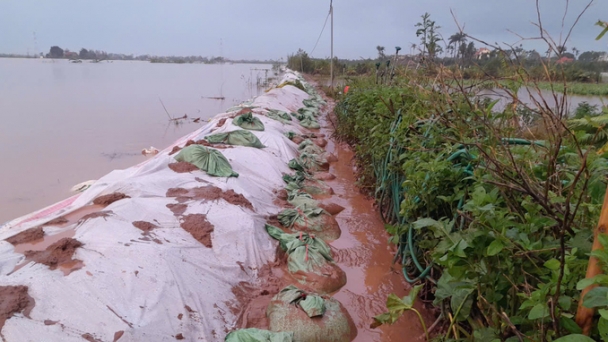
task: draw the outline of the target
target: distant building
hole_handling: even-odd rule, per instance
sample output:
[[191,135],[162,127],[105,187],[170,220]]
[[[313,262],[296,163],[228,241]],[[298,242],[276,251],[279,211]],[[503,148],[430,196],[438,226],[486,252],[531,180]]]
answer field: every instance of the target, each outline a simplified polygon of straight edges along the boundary
[[566,56],[562,57],[558,60],[557,61],[556,63],[559,64],[564,64],[573,62],[574,60],[573,58],[565,57]]
[[482,47],[475,52],[474,57],[476,59],[480,59],[489,55],[491,52],[490,50],[484,47]]

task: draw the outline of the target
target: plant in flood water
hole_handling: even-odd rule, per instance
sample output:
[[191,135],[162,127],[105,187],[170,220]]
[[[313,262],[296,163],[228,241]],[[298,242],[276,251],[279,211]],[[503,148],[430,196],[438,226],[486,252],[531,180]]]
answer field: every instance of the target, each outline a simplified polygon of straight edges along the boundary
[[405,296],[401,298],[393,294],[389,295],[386,305],[389,311],[374,317],[374,323],[370,326],[374,328],[387,323],[392,324],[396,322],[398,318],[400,318],[405,311],[412,311],[417,315],[425,334],[426,340],[429,341],[429,335],[423,318],[418,310],[414,308],[414,304],[419,292],[422,288],[422,285],[418,285],[411,289],[411,291]]

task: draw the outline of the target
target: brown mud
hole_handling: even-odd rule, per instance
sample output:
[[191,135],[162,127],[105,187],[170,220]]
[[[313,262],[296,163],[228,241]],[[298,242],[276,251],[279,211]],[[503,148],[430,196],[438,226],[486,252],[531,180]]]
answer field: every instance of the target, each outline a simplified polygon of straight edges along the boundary
[[192,235],[193,239],[194,238],[208,248],[212,248],[212,243],[211,234],[214,230],[214,226],[208,221],[205,214],[192,214],[183,217],[183,222],[181,223],[181,227]]
[[29,315],[35,305],[35,302],[33,298],[28,295],[28,287],[20,285],[21,286],[0,286],[0,331],[1,331],[6,321],[12,317],[15,313],[23,313],[24,316],[29,318]]
[[[356,185],[357,180],[353,166],[354,154],[347,144],[336,143],[332,138],[325,149],[336,156],[340,162],[331,164],[330,171],[337,178],[326,182],[334,189],[336,196],[332,197],[332,201],[346,209],[335,218],[342,230],[341,238],[331,243],[335,261],[346,273],[348,280],[345,286],[334,295],[350,313],[358,330],[358,334],[354,341],[369,342],[382,341],[393,342],[424,341],[424,332],[414,312],[406,312],[394,325],[385,325],[371,330],[372,317],[387,311],[386,299],[392,292],[400,297],[407,295],[411,287],[404,279],[398,266],[393,266],[394,247],[387,243],[389,236],[372,199],[368,198],[360,192]],[[415,306],[422,313],[428,328],[435,319],[418,301]],[[324,119],[319,120],[323,127],[332,127],[331,123]],[[328,134],[334,133],[330,128],[322,129]],[[333,110],[331,104],[328,113]],[[330,104],[331,100],[326,99]]]
[[253,207],[250,201],[241,194],[236,193],[234,190],[230,189],[226,191],[211,185],[203,187],[199,187],[191,189],[175,188],[171,188],[166,192],[166,197],[175,197],[178,202],[182,203],[193,200],[201,200],[216,201],[222,199],[231,204],[247,208],[253,211]]
[[81,242],[72,238],[64,238],[47,247],[45,250],[40,251],[30,250],[24,252],[25,257],[30,260],[49,266],[50,270],[55,270],[61,265],[76,261],[72,259],[72,258],[77,248],[84,246]]
[[188,162],[176,162],[168,165],[168,167],[172,170],[177,173],[187,173],[199,170],[199,168],[195,166],[195,165]]
[[68,228],[52,235],[44,235],[39,239],[21,243],[16,245],[14,249],[15,252],[23,254],[26,251],[43,251],[51,245],[55,243],[64,238],[72,238],[75,234],[75,229]]
[[224,118],[220,119],[216,126],[217,127],[222,127],[226,121],[227,119],[228,118]]
[[123,193],[117,192],[101,196],[98,197],[94,199],[93,203],[94,205],[98,205],[107,206],[115,202],[126,198],[131,198]]
[[63,216],[60,216],[42,225],[61,225],[65,224],[69,222],[67,218]]
[[158,228],[158,226],[149,222],[145,221],[135,221],[131,224],[135,227],[141,230],[142,230],[143,234],[149,234],[154,228]]
[[175,204],[171,203],[169,204],[167,204],[166,207],[173,212],[174,216],[179,216],[183,215],[186,210],[187,210],[188,206],[187,204],[179,203]]
[[19,244],[29,243],[35,241],[43,239],[44,235],[44,231],[42,227],[35,227],[26,230],[15,235],[5,240],[15,246]]
[[172,155],[180,151],[182,148],[178,146],[174,146],[170,152],[169,151],[169,155]]

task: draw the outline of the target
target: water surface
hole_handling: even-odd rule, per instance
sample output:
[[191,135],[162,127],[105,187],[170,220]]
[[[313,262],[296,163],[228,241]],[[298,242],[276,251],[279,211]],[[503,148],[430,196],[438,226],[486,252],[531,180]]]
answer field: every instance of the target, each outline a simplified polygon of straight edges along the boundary
[[[250,65],[158,64],[136,61],[120,61],[76,64],[63,60],[31,59],[0,59],[0,219],[1,223],[54,203],[71,195],[69,191],[73,185],[91,179],[97,179],[114,169],[126,168],[145,160],[140,150],[152,146],[162,150],[182,136],[204,125],[205,120],[261,92],[255,85],[258,77],[264,76],[265,72],[251,69],[270,69],[270,65]],[[177,126],[171,123],[159,100],[160,98],[172,117],[202,118],[199,123],[188,122]],[[207,99],[221,96],[226,100]]]

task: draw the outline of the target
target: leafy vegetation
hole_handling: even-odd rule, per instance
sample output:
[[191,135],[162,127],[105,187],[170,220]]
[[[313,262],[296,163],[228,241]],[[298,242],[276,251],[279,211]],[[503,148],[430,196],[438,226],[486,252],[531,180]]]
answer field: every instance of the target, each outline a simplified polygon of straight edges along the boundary
[[[495,108],[497,102],[483,97],[465,83],[465,73],[428,58],[418,70],[399,68],[390,84],[370,77],[353,80],[347,95],[341,97],[336,109],[337,124],[336,135],[353,146],[357,157],[360,185],[375,195],[392,242],[396,245],[404,276],[420,290],[422,299],[439,309],[436,339],[444,341],[586,341],[581,329],[574,320],[578,305],[603,307],[594,320],[593,338],[608,338],[608,276],[583,281],[589,259],[593,229],[598,220],[606,187],[605,175],[608,170],[608,162],[601,148],[606,141],[605,124],[608,120],[598,109],[588,105],[579,107],[575,119],[571,120],[556,87],[552,87],[551,101],[545,101],[536,77],[522,71],[520,60],[504,51],[498,51],[500,71],[513,76],[507,79],[485,74],[485,81],[506,93],[511,102],[501,111]],[[376,324],[394,323],[404,310],[410,310],[411,299],[392,297],[387,302],[388,312],[375,317]],[[547,79],[564,78],[565,68],[543,68]],[[516,97],[523,86],[538,99],[527,104]],[[594,290],[580,304],[580,290],[591,283],[603,285]],[[608,256],[594,250],[593,255],[608,263]],[[455,44],[465,44],[461,37],[453,37]]]

